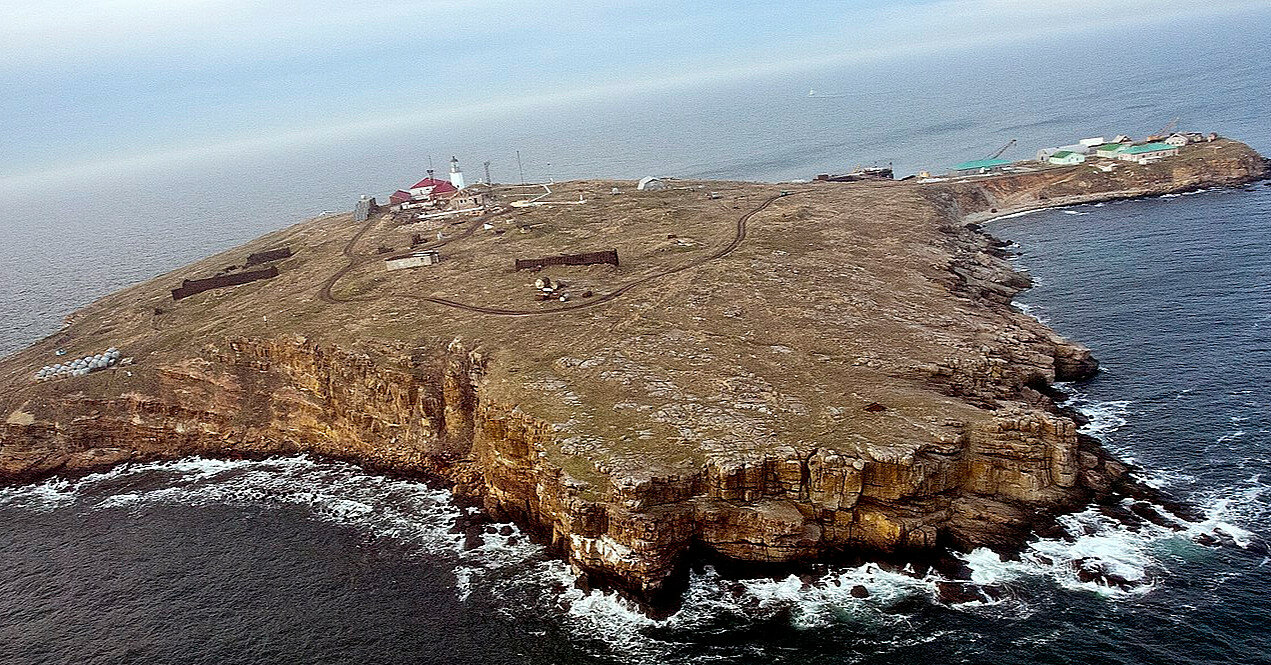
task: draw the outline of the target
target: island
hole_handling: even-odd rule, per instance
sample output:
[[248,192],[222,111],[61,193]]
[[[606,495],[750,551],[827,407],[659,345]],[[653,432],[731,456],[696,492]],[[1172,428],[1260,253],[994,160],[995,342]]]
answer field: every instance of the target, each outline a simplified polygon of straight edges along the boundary
[[1011,306],[1014,296],[1031,285],[981,224],[997,216],[1041,208],[1251,183],[1267,175],[1267,161],[1239,141],[1213,137],[1168,157],[1101,168],[1091,163],[1051,164],[946,177],[785,184],[657,179],[465,188],[464,215],[412,210],[410,190],[384,206],[363,198],[354,212],[313,219],[100,299],[70,316],[65,328],[0,363],[0,482],[15,483],[100,471],[121,463],[192,456],[235,457],[306,454],[444,483],[492,519],[512,520],[548,543],[586,577],[655,603],[676,591],[678,578],[695,556],[774,565],[855,555],[906,556],[947,548],[1017,548],[1053,516],[1114,497],[1128,481],[1127,467],[1079,431],[1078,416],[1057,406],[1056,382],[1084,380],[1098,370],[1090,351]]

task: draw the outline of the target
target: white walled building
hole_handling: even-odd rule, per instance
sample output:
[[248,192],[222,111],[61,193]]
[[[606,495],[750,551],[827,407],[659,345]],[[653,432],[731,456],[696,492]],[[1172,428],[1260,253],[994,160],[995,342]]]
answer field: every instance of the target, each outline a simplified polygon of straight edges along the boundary
[[1048,163],[1056,165],[1076,165],[1086,162],[1086,156],[1082,154],[1064,150],[1053,153],[1048,159]]
[[426,250],[403,255],[401,255],[385,259],[385,265],[387,269],[391,271],[426,266],[434,265],[440,262],[440,254],[438,250]]

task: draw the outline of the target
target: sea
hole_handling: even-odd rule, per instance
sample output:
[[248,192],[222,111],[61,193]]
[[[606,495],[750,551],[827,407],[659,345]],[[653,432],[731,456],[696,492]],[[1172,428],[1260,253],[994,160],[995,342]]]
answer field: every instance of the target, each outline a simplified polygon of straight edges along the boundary
[[[736,580],[707,566],[694,570],[681,610],[653,619],[611,592],[579,589],[569,568],[509,524],[470,525],[474,516],[441,488],[304,456],[240,462],[200,459],[122,466],[106,473],[0,489],[0,664],[361,663],[1271,663],[1271,248],[1271,188],[1261,183],[1156,198],[1047,210],[993,222],[987,230],[1012,244],[1013,261],[1036,282],[1015,306],[1093,349],[1103,368],[1091,381],[1061,386],[1090,420],[1083,430],[1135,465],[1137,477],[1196,510],[1158,525],[1094,507],[1063,518],[1064,536],[1036,538],[1017,559],[981,550],[958,555],[975,584],[993,592],[949,601],[941,574],[874,563],[831,566],[821,575]],[[1117,40],[1119,50],[1041,47],[1022,43],[876,61],[508,112],[279,151],[98,175],[75,183],[0,180],[0,353],[9,353],[57,330],[66,314],[108,293],[314,215],[350,209],[359,194],[384,195],[456,154],[473,180],[488,159],[496,180],[662,176],[786,181],[889,162],[900,176],[981,157],[1017,138],[1013,159],[1090,135],[1150,134],[1176,116],[1184,130],[1218,131],[1270,154],[1271,14],[1188,27],[1188,39],[1125,40],[1093,30],[1083,40]]]

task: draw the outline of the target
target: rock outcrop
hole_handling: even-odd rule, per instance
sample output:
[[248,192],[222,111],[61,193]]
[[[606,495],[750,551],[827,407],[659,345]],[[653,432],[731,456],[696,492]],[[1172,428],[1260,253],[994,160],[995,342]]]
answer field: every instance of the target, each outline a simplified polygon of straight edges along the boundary
[[[1048,397],[1051,383],[1088,378],[1097,368],[1090,352],[1010,307],[1011,299],[1030,282],[1012,270],[995,240],[962,220],[1076,196],[1090,200],[1244,181],[1263,175],[1255,152],[1225,140],[1225,152],[1194,167],[1159,165],[1109,176],[1070,168],[944,184],[812,185],[775,200],[725,252],[734,219],[774,192],[764,184],[712,183],[724,202],[669,190],[580,208],[539,209],[489,219],[514,233],[458,235],[433,273],[389,273],[344,262],[407,231],[378,219],[358,229],[346,218],[328,218],[265,237],[234,255],[285,241],[297,250],[274,280],[169,303],[162,299],[177,273],[130,289],[80,311],[67,329],[0,363],[5,424],[0,425],[0,478],[11,483],[102,469],[124,461],[188,456],[254,456],[304,453],[438,479],[482,504],[491,518],[515,520],[540,535],[581,571],[651,600],[667,593],[688,552],[703,552],[748,562],[802,562],[862,551],[901,556],[946,547],[1018,547],[1036,523],[1113,492],[1126,473]],[[524,298],[526,277],[511,270],[511,255],[573,251],[602,237],[619,247],[623,266],[578,267],[554,276],[598,293],[622,293],[596,307],[557,311]],[[83,377],[37,384],[31,375],[57,347],[86,350],[110,344],[134,356],[134,364]],[[540,314],[504,316],[435,304],[438,299],[509,308],[541,306]],[[346,298],[318,299],[321,278],[340,270]],[[584,182],[581,191],[608,191],[612,182]]]

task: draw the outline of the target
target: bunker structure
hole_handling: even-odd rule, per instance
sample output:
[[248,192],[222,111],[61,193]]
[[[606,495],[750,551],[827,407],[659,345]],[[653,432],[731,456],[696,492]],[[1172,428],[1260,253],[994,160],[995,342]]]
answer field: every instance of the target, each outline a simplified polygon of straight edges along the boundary
[[290,247],[281,248],[254,253],[248,256],[244,267],[250,267],[292,257],[293,253]]
[[183,280],[181,287],[172,290],[173,301],[180,300],[213,289],[239,285],[270,278],[277,277],[279,273],[277,266],[269,266],[261,270],[233,272],[214,276],[209,278],[190,280]]

